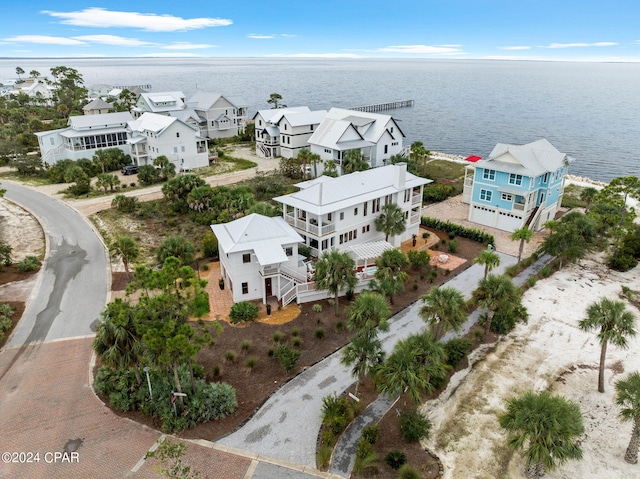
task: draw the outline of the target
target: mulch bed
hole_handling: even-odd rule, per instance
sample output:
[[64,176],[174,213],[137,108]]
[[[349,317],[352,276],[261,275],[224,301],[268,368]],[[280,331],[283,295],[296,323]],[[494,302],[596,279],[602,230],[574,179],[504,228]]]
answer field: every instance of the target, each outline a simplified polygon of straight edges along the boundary
[[[222,333],[215,338],[215,343],[198,354],[197,360],[204,368],[207,380],[227,382],[235,388],[239,406],[236,412],[223,420],[201,424],[179,435],[186,438],[216,440],[238,428],[280,387],[297,374],[347,344],[352,334],[346,330],[345,308],[350,302],[342,296],[339,301],[339,316],[335,317],[334,308],[327,300],[316,302],[322,306],[322,313],[313,312],[311,303],[301,305],[301,314],[289,323],[274,325],[254,323],[239,328],[221,320]],[[409,271],[410,276],[404,291],[393,297],[392,315],[416,301],[430,289],[441,284],[472,265],[472,261],[485,246],[464,238],[456,238],[459,246],[455,256],[467,259],[466,263],[451,272],[438,268],[438,275],[431,283],[424,272]],[[385,452],[380,454],[380,470],[386,469],[391,470],[384,462],[384,454],[393,448],[402,449],[411,459],[410,463],[426,467],[423,477],[432,478],[429,472],[437,462],[417,445],[404,444],[399,436],[398,416],[394,413],[384,418],[380,426],[380,446]],[[267,352],[274,347],[273,335],[277,332],[283,333],[281,342],[291,345],[294,334],[301,338],[302,344],[297,348],[301,354],[295,369],[288,374]],[[160,427],[153,419],[137,412],[115,413],[156,428]],[[126,273],[113,273],[113,289],[123,290],[126,285]],[[250,370],[243,365],[250,356],[257,357],[257,364]],[[237,361],[225,361],[225,353],[231,350],[237,353]],[[251,341],[251,347],[244,353],[241,348],[242,341]],[[316,340],[315,331],[319,328],[324,329],[324,337]],[[369,395],[372,400],[378,395],[373,386],[369,385]],[[428,230],[442,239],[449,240],[445,233]],[[367,385],[360,387],[358,396],[367,395]],[[193,326],[206,328],[209,323],[199,322]],[[379,475],[378,477],[397,477],[394,475]],[[440,245],[440,250],[446,252],[445,246]]]
[[[8,266],[3,266],[0,272],[0,285],[6,284],[27,279],[38,272],[36,271],[22,273],[18,272],[17,264],[13,264]],[[14,312],[11,317],[12,325],[10,329],[4,332],[4,336],[2,340],[0,340],[0,348],[4,346],[23,314],[25,309],[25,302],[9,301],[2,301],[10,306]]]

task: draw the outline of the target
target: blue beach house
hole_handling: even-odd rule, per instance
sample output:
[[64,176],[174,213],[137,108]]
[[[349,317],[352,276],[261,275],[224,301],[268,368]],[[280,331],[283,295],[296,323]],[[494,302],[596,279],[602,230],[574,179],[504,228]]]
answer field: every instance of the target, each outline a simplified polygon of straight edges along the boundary
[[534,231],[540,231],[546,222],[554,218],[562,200],[565,179],[571,159],[565,154],[560,152],[545,139],[541,139],[525,145],[497,144],[487,159],[479,161],[466,167],[463,195],[463,202],[469,204],[469,221],[483,225],[511,232],[526,226]]

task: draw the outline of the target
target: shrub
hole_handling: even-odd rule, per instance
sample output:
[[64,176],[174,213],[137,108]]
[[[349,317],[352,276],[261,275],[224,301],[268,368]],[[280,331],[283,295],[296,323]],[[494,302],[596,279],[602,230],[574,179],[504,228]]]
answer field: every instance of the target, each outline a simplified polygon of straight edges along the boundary
[[430,257],[428,252],[424,250],[416,251],[418,250],[410,250],[407,254],[408,260],[411,266],[415,270],[419,270],[429,265],[430,261]]
[[12,248],[5,240],[0,240],[0,271],[2,268],[2,266],[7,266],[11,265],[13,261],[12,258]]
[[519,267],[517,266],[519,265],[511,265],[506,268],[505,269],[505,274],[511,277],[515,277],[518,272]]
[[526,323],[528,319],[528,312],[525,306],[519,304],[512,307],[496,311],[491,322],[491,331],[501,335],[506,334],[513,330],[517,321],[522,321]]
[[444,343],[444,350],[447,358],[446,363],[452,367],[455,367],[468,353],[472,347],[473,343],[470,339],[466,338],[454,338]]
[[540,271],[540,275],[544,278],[546,278],[550,276],[552,272],[552,268],[548,265],[545,265]]
[[315,329],[313,334],[315,339],[320,340],[324,338],[325,336],[325,329],[323,328],[318,328],[316,329]]
[[368,469],[376,467],[378,461],[378,457],[376,453],[370,450],[367,455],[363,456],[357,455],[354,462],[353,471],[354,473],[359,475],[364,473]]
[[412,467],[407,464],[405,464],[399,469],[398,478],[399,479],[420,479],[421,475],[420,475],[419,471]]
[[487,244],[495,244],[495,240],[493,236],[480,230],[468,228],[463,226],[451,223],[450,222],[428,217],[421,217],[421,225],[430,228],[448,233],[452,233],[456,236],[467,238],[475,241]]
[[353,419],[353,413],[346,398],[337,396],[334,392],[334,394],[323,398],[322,417],[323,423],[332,434],[337,435],[343,432],[347,425]]
[[138,197],[130,197],[120,194],[116,195],[112,201],[111,206],[117,210],[124,213],[131,213],[135,211],[138,206]]
[[282,339],[284,335],[281,331],[277,331],[272,335],[272,339],[274,343],[279,343]]
[[298,328],[293,328],[290,333],[291,336],[294,337],[298,337],[300,334],[300,332]]
[[232,350],[227,350],[224,355],[224,360],[232,363],[236,362],[238,355],[236,351]]
[[402,452],[396,449],[389,451],[385,457],[385,461],[393,470],[397,470],[406,463],[406,455]]
[[362,439],[373,445],[377,442],[378,438],[379,428],[378,424],[373,424],[363,428],[362,433]]
[[412,286],[412,289],[415,291],[417,291],[419,286],[418,287],[418,283],[416,282],[414,282]]
[[318,447],[316,457],[317,467],[322,470],[328,468],[333,450],[333,446],[322,444]]
[[223,370],[221,366],[219,365],[215,365],[213,368],[212,373],[213,377],[219,377],[223,374]]
[[276,359],[278,359],[281,365],[287,373],[291,372],[294,368],[300,356],[300,352],[284,344],[280,344],[274,349],[273,356]]
[[533,287],[535,286],[537,282],[537,278],[534,276],[530,276],[527,280],[527,281],[529,287]]
[[242,322],[253,321],[258,317],[259,313],[259,309],[257,305],[253,303],[245,301],[243,301],[234,304],[231,308],[229,317],[232,323],[235,324]]
[[373,448],[372,444],[363,438],[358,441],[356,448],[356,458],[364,458],[373,452]]
[[188,265],[194,262],[195,249],[192,243],[183,236],[169,236],[160,245],[156,253],[156,257],[158,264],[162,265],[168,257],[175,257],[181,260],[183,265]]
[[255,356],[249,356],[244,362],[244,368],[250,371],[251,370],[256,366],[258,362],[258,358]]
[[213,232],[208,232],[203,236],[202,243],[202,248],[204,258],[216,257],[218,254],[218,242],[217,238]]
[[251,348],[253,344],[251,340],[242,340],[240,344],[240,350],[244,353],[248,352]]
[[312,309],[313,312],[318,313],[322,312],[323,308],[322,309],[322,305],[318,304],[314,304],[311,309]]
[[618,252],[609,259],[609,267],[617,271],[624,272],[629,270],[638,265],[638,261],[635,257],[630,254],[628,254],[621,248]]
[[19,262],[17,268],[20,273],[35,271],[39,269],[40,265],[39,259],[35,256],[30,255],[25,257],[22,261]]
[[415,410],[408,412],[402,412],[400,419],[400,431],[403,437],[406,442],[417,442],[424,438],[428,438],[431,428],[431,423],[429,419],[424,416],[417,410]]
[[341,321],[337,321],[334,328],[337,333],[341,332],[344,328],[344,322],[340,320]]
[[302,339],[299,337],[293,337],[291,341],[292,346],[298,348],[302,345]]
[[457,253],[458,251],[459,246],[457,240],[453,239],[449,241],[448,246],[448,251],[451,253]]

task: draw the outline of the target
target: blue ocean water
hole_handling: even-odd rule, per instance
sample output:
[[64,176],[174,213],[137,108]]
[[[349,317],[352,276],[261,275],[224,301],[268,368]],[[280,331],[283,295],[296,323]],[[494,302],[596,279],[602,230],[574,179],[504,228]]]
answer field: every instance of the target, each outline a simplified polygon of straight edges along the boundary
[[266,103],[270,93],[279,92],[288,106],[308,105],[311,109],[325,109],[410,99],[416,100],[414,107],[388,111],[397,119],[405,135],[405,146],[419,139],[429,150],[454,154],[487,156],[497,142],[520,144],[546,137],[558,150],[576,158],[569,173],[603,181],[619,176],[636,175],[640,150],[640,63],[525,62],[521,61],[369,59],[191,58],[186,59],[134,58],[85,59],[0,59],[0,80],[14,78],[18,66],[29,72],[34,69],[45,75],[51,67],[61,65],[77,69],[83,76],[86,86],[97,84],[151,84],[154,91],[181,90],[188,96],[198,91],[208,91],[243,97],[249,105],[249,114],[271,106]]

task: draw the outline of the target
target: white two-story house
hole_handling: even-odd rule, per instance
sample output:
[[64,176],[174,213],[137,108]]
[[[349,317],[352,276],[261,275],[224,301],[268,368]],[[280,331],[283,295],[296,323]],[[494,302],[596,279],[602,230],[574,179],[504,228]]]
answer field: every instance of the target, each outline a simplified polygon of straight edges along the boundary
[[244,100],[223,95],[217,93],[197,92],[187,101],[187,109],[193,109],[200,118],[201,135],[210,138],[227,138],[235,136],[243,132],[247,118],[247,105]]
[[130,121],[128,125],[131,132],[131,138],[129,142],[131,146],[131,156],[134,163],[140,166],[150,164],[159,156],[166,156],[175,166],[177,171],[184,171],[200,167],[208,166],[208,152],[207,139],[200,136],[198,128],[179,119],[169,116],[146,112],[136,120]]
[[564,191],[564,183],[571,157],[560,152],[544,138],[524,145],[497,144],[487,159],[466,167],[463,197],[463,202],[469,204],[469,221],[511,232],[526,226],[534,231],[540,231],[546,222],[554,218],[561,204]]
[[350,150],[360,150],[363,159],[372,168],[386,165],[389,158],[394,155],[402,153],[404,135],[396,121],[389,115],[336,108],[331,108],[321,123],[309,139],[310,151],[320,156],[323,161],[332,160],[340,167],[345,153]]
[[406,222],[406,229],[403,234],[388,238],[395,247],[418,233],[421,216],[423,187],[432,181],[414,175],[408,172],[405,162],[332,178],[325,176],[297,184],[300,191],[273,199],[283,205],[283,217],[301,236],[305,245],[310,246],[313,256],[318,257],[325,251],[335,248],[345,250],[354,245],[385,240],[385,233],[377,231],[374,223],[384,205],[391,203],[397,204],[404,211]]
[[264,303],[272,296],[286,304],[295,297],[295,285],[307,282],[306,267],[302,262],[303,257],[298,254],[298,246],[303,238],[280,217],[267,217],[257,214],[251,214],[228,223],[211,225],[212,230],[218,239],[221,273],[226,285],[232,292],[234,302],[254,300],[260,300]]
[[172,92],[145,92],[140,94],[135,105],[132,110],[132,113],[136,119],[146,112],[167,115],[171,112],[185,109],[185,96],[183,92],[178,91]]
[[281,156],[287,158],[295,158],[301,149],[310,149],[309,139],[326,115],[326,110],[311,111],[307,106],[265,110],[258,111],[254,117],[256,132],[256,152],[258,156],[265,157]]
[[118,112],[114,113],[74,116],[69,118],[67,128],[34,133],[38,139],[42,160],[45,164],[52,165],[62,159],[77,160],[83,158],[91,159],[98,149],[119,148],[126,154],[130,154],[130,147],[129,140],[132,134],[127,124],[134,119],[129,112]]

